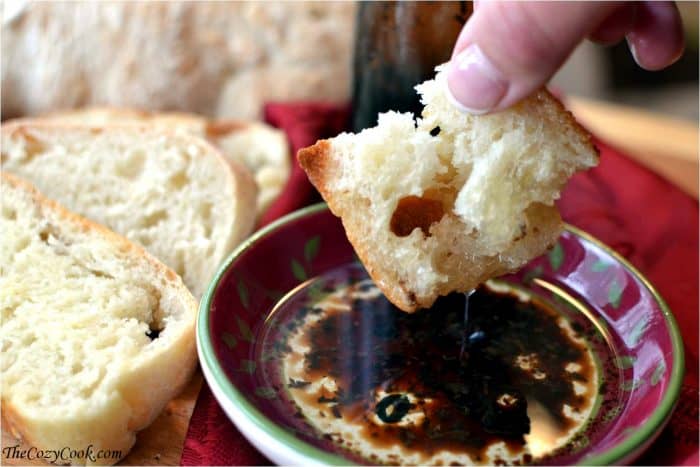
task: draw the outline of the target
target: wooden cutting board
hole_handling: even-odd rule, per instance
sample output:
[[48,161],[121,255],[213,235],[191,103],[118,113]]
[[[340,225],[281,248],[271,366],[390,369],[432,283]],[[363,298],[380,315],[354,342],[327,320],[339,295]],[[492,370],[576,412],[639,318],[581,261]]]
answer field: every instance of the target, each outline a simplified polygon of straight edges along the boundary
[[[198,368],[191,380],[178,397],[170,402],[152,425],[137,434],[136,444],[130,452],[118,465],[179,465],[184,442],[192,412],[194,408],[203,380],[201,372]],[[14,459],[6,456],[11,450],[4,450],[0,459],[0,465],[47,465],[41,460]],[[19,450],[28,450],[30,446],[18,440],[3,429],[2,434],[2,448],[10,448],[17,445]]]

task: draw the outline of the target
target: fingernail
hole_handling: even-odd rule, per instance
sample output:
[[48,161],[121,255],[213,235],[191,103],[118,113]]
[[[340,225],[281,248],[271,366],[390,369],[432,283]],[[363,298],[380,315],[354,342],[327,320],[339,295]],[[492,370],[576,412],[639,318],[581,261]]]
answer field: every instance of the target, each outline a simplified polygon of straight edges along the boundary
[[626,42],[635,62],[636,63],[640,66],[642,66],[639,59],[638,51],[637,51],[635,42],[630,34],[629,33],[626,37]]
[[447,78],[448,97],[458,108],[464,112],[475,114],[483,114],[494,108],[506,94],[508,85],[502,74],[483,53],[477,44],[471,44],[455,56],[450,63]]

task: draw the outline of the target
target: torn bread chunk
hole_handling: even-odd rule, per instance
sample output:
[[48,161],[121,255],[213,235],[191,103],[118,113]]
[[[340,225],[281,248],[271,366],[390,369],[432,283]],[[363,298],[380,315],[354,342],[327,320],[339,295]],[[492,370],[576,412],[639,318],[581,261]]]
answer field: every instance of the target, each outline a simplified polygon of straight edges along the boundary
[[516,270],[551,247],[564,227],[554,203],[568,178],[577,171],[597,165],[598,156],[590,137],[552,95],[542,90],[508,110],[488,115],[475,116],[462,113],[450,103],[446,94],[445,69],[443,64],[434,79],[416,86],[424,105],[421,118],[415,121],[412,114],[391,112],[380,115],[377,126],[355,134],[344,133],[299,151],[298,156],[300,163],[335,215],[341,218],[349,239],[372,278],[392,303],[407,312],[431,306],[438,296],[455,291],[468,291],[487,279]]

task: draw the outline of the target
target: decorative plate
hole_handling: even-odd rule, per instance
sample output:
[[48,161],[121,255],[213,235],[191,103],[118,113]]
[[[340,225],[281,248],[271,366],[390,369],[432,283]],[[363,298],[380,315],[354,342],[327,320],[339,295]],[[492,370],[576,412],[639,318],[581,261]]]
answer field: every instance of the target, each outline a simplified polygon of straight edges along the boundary
[[[323,203],[290,214],[253,235],[233,253],[217,273],[202,300],[197,325],[197,347],[204,376],[225,412],[252,444],[273,461],[283,465],[409,463],[426,463],[426,457],[411,457],[416,442],[401,435],[394,444],[361,444],[355,428],[343,426],[347,417],[334,408],[334,398],[322,396],[310,402],[329,403],[325,413],[305,406],[303,394],[314,385],[289,376],[304,365],[305,348],[291,350],[294,336],[318,309],[312,305],[330,296],[348,274],[357,276],[355,282],[367,280],[340,223]],[[562,441],[543,447],[533,413],[526,409],[534,424],[526,442],[502,444],[504,455],[489,451],[485,457],[469,451],[466,457],[437,457],[438,461],[463,462],[468,461],[552,464],[621,464],[631,462],[649,446],[667,423],[678,398],[684,368],[682,342],[672,313],[648,281],[627,261],[593,237],[569,225],[549,253],[535,259],[517,273],[499,278],[494,286],[516,291],[556,312],[588,350],[596,375],[588,378],[591,395],[583,410],[573,409],[579,422]],[[384,401],[371,408],[385,417],[400,409],[407,413],[423,403],[408,398],[384,394]],[[339,349],[352,356],[362,351],[361,344],[341,341]],[[336,384],[323,377],[321,384]],[[398,425],[387,429],[402,431]],[[290,355],[296,352],[296,364]]]

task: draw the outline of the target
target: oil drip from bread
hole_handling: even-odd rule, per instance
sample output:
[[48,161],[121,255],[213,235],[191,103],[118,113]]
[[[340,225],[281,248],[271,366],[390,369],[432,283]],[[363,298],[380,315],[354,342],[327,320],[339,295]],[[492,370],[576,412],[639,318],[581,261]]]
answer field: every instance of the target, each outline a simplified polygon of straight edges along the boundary
[[483,286],[469,294],[455,294],[439,299],[433,308],[407,315],[387,301],[370,280],[351,281],[316,302],[305,304],[285,344],[282,373],[290,397],[300,412],[320,433],[374,463],[423,464],[462,464],[525,463],[539,460],[563,448],[569,438],[585,423],[597,393],[597,370],[589,350],[562,318],[544,304],[524,299],[507,288]]
[[469,306],[471,297],[476,289],[472,289],[464,294],[465,298],[462,339],[459,356],[461,361],[466,356],[465,352],[469,345],[479,340],[483,337],[483,333],[478,331],[472,334],[469,329]]

